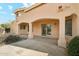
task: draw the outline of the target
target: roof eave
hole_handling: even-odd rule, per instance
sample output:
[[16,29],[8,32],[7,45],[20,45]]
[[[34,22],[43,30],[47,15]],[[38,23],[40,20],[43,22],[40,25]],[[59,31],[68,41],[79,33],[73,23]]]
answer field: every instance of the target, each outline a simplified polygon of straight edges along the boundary
[[28,7],[20,8],[15,10],[15,14],[18,12],[22,11],[27,12],[29,11],[42,5],[46,3],[37,3],[33,5],[32,6],[27,8]]

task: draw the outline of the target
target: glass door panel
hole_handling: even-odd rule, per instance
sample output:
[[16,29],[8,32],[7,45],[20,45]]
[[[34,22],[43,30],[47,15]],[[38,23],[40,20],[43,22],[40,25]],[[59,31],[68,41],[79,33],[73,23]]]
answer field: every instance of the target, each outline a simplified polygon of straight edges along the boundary
[[45,36],[46,36],[46,24],[42,24],[42,35]]
[[47,35],[51,35],[51,25],[49,24],[47,24]]
[[44,36],[51,35],[51,24],[44,24],[40,25],[42,26],[42,35]]

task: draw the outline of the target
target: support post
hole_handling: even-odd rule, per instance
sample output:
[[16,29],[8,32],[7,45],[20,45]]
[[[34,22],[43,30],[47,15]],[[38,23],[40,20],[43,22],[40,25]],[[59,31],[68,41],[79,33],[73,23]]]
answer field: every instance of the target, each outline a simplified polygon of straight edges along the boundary
[[65,47],[66,49],[66,45],[65,34],[65,18],[63,17],[64,18],[60,18],[59,23],[59,35],[58,46]]
[[32,23],[29,23],[29,31],[28,38],[31,39],[33,38],[32,27]]

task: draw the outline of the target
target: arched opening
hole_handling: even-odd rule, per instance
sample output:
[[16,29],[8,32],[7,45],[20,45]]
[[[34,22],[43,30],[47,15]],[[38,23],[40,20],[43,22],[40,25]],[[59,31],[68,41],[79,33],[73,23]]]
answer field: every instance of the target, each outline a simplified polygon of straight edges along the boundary
[[32,23],[33,29],[33,35],[36,36],[48,37],[53,38],[58,38],[59,36],[59,20],[57,19],[43,18],[45,19],[39,19],[37,20]]
[[18,26],[19,29],[18,30],[20,35],[24,35],[28,34],[29,30],[29,26],[28,23],[20,23]]

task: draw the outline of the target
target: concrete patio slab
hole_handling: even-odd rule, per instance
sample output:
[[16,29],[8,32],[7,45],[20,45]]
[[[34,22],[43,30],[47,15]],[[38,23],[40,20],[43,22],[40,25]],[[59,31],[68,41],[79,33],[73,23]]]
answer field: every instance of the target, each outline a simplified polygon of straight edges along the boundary
[[64,48],[59,47],[56,45],[48,43],[43,41],[44,42],[32,39],[29,39],[21,41],[14,43],[13,43],[10,45],[17,46],[25,48],[31,49],[42,52],[48,53],[49,56],[65,56],[66,54],[66,49]]

